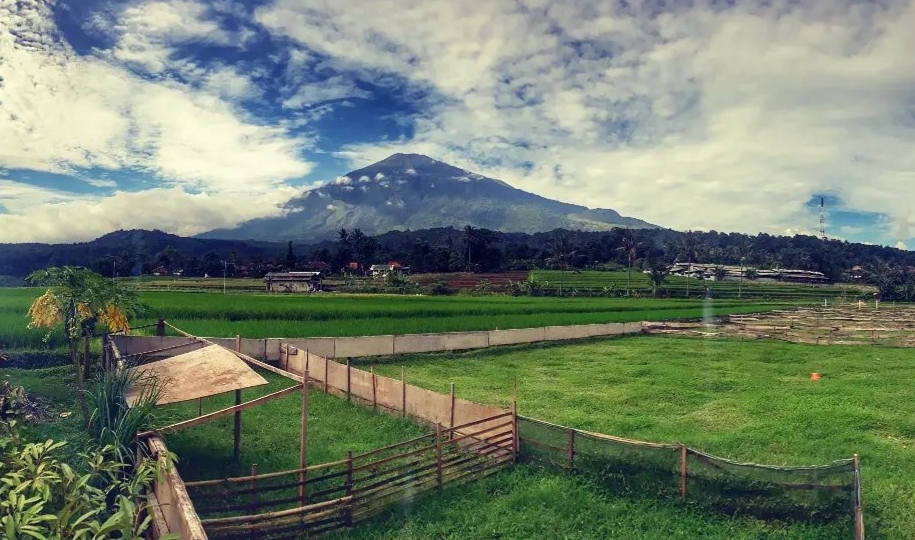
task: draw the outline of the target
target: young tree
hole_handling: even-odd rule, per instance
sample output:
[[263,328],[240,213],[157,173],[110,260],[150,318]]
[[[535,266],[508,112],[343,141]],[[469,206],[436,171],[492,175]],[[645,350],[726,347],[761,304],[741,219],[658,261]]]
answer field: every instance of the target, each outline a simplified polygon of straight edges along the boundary
[[295,254],[293,250],[292,241],[288,241],[287,247],[286,262],[286,267],[288,271],[294,271],[296,267],[296,263],[297,259]]
[[628,296],[630,295],[631,287],[631,280],[632,268],[634,260],[637,256],[639,245],[633,236],[632,231],[628,231],[626,235],[623,238],[619,249],[626,254],[628,263],[627,285],[626,294]]
[[654,296],[658,295],[659,290],[669,273],[669,270],[666,264],[661,261],[655,261],[649,265],[649,278],[652,284],[652,288]]
[[[120,286],[114,281],[82,267],[65,266],[48,268],[33,273],[26,278],[29,283],[48,287],[47,291],[33,302],[28,311],[30,328],[48,328],[49,332],[61,325],[68,345],[70,359],[73,366],[78,398],[84,422],[89,422],[89,413],[85,393],[85,382],[88,375],[90,340],[98,323],[104,324],[112,331],[129,331],[128,318],[141,312],[142,308],[135,293]],[[84,352],[80,355],[79,346],[81,338],[84,342]]]

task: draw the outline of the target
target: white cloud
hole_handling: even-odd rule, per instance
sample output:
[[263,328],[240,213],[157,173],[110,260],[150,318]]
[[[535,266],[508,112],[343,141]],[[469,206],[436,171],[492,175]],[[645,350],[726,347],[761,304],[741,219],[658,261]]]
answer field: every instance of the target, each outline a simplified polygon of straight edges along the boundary
[[337,185],[349,185],[353,183],[353,179],[348,176],[338,176],[332,183],[332,184]]
[[[312,141],[289,135],[283,128],[263,125],[248,117],[230,100],[252,95],[251,81],[228,66],[206,69],[183,63],[196,76],[192,85],[166,78],[148,81],[119,65],[126,60],[153,70],[168,59],[169,43],[187,41],[225,43],[235,38],[202,18],[203,10],[191,1],[151,2],[125,9],[118,21],[120,40],[114,49],[94,55],[77,55],[59,38],[49,4],[41,0],[0,0],[0,166],[64,174],[87,168],[142,171],[162,179],[167,200],[185,207],[176,209],[175,217],[184,216],[188,222],[159,227],[173,232],[195,230],[203,223],[235,225],[198,207],[202,201],[213,201],[224,217],[249,218],[276,214],[274,207],[245,204],[287,192],[285,181],[305,176],[313,166],[299,155]],[[35,236],[57,230],[59,240],[74,238],[98,227],[86,225],[70,229],[66,220],[81,204],[90,215],[96,209],[124,213],[96,220],[100,223],[111,223],[136,215],[136,208],[117,203],[132,200],[130,194],[121,193],[97,202],[70,196],[67,201],[43,207],[45,223],[36,229]],[[16,204],[3,203],[12,213],[3,217],[16,233],[28,235],[27,227],[17,229]],[[97,178],[85,181],[77,177],[72,182],[86,181],[97,187],[113,187],[110,181]],[[244,211],[230,210],[220,202],[232,200],[247,207]],[[138,200],[157,202],[137,193]],[[111,21],[94,21],[97,27]]]
[[907,244],[901,241],[897,241],[895,245],[896,248],[902,250],[908,250]]
[[419,152],[547,196],[591,206],[604,206],[675,228],[780,232],[816,228],[816,215],[804,206],[812,193],[832,192],[842,198],[851,211],[884,212],[903,224],[914,217],[908,186],[915,184],[915,54],[915,2],[855,3],[827,0],[798,3],[739,0],[725,9],[703,1],[662,14],[656,3],[630,3],[625,10],[614,2],[424,2],[417,0],[311,2],[307,9],[295,0],[277,0],[256,12],[256,19],[271,30],[329,57],[335,66],[371,77],[392,73],[424,91],[411,140],[349,145],[342,153],[359,167],[395,152]]
[[113,230],[138,228],[166,230],[181,235],[194,235],[214,228],[234,226],[242,221],[258,217],[282,215],[281,204],[297,193],[294,188],[284,187],[257,195],[234,193],[209,194],[205,193],[190,194],[178,187],[159,188],[136,192],[117,192],[110,196],[103,197],[79,195],[61,191],[43,189],[12,181],[2,180],[0,184],[0,196],[10,213],[0,214],[0,242],[47,242],[91,240]]
[[375,175],[374,179],[377,181],[382,180],[385,176],[383,173],[379,172]]

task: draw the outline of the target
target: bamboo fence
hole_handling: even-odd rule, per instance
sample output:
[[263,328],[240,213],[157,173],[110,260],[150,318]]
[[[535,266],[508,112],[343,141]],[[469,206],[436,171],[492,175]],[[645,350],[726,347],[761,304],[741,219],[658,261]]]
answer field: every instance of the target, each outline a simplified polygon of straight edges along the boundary
[[449,428],[437,426],[435,432],[358,455],[349,454],[342,460],[293,470],[258,475],[254,466],[250,476],[186,483],[187,488],[209,539],[219,539],[289,537],[304,533],[310,536],[350,527],[373,516],[398,503],[452,483],[480,478],[497,471],[514,461],[517,450],[515,432],[515,416],[511,411]]

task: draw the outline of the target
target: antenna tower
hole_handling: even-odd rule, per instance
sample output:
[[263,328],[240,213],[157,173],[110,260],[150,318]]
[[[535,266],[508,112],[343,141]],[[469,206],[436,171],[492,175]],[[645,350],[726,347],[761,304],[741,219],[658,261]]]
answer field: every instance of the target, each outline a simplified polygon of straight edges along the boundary
[[827,239],[825,229],[825,198],[821,196],[820,206],[819,229],[819,235],[821,239],[825,241]]

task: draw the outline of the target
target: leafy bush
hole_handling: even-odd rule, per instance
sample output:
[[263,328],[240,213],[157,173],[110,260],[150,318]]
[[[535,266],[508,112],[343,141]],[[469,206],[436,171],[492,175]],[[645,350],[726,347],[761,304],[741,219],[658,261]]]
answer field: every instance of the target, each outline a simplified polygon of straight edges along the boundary
[[142,460],[132,470],[128,464],[106,458],[114,449],[104,448],[80,454],[81,468],[64,462],[58,456],[66,443],[51,441],[22,444],[15,420],[0,421],[0,530],[4,539],[28,538],[54,540],[104,540],[118,538],[140,540],[150,525],[146,496],[158,472],[157,464],[149,459]]
[[433,295],[439,296],[454,295],[458,290],[450,286],[447,282],[439,280],[431,283],[428,286],[429,293]]

